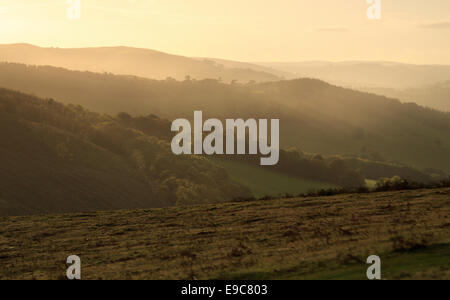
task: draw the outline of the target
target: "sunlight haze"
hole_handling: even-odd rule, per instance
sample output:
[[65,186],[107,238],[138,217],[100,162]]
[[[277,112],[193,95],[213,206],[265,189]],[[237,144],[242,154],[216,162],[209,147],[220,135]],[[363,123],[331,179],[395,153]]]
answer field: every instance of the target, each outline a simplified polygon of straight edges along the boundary
[[29,42],[40,46],[72,48],[98,46],[126,46],[146,48],[187,56],[223,58],[246,61],[297,61],[320,60],[334,61],[357,60],[378,60],[422,64],[450,64],[450,13],[450,2],[446,0],[425,1],[421,0],[382,0],[382,20],[369,20],[366,15],[368,5],[365,0],[351,0],[345,1],[323,0],[314,1],[298,0],[243,1],[201,0],[82,0],[81,20],[68,20],[66,11],[69,5],[65,0],[1,0],[0,5],[0,44]]

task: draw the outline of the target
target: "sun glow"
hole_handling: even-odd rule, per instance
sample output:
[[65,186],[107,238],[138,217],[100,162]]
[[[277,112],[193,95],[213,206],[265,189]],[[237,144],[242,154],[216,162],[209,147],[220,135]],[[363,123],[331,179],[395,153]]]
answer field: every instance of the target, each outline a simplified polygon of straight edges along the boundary
[[81,0],[81,18],[68,18],[67,10],[79,0],[13,0],[2,0],[0,4],[0,43],[32,43],[42,46],[65,47],[108,46],[122,45],[154,49],[187,56],[218,57],[247,61],[352,60],[384,60],[415,63],[450,63],[450,40],[448,36],[450,24],[450,2],[446,0],[425,1],[415,0],[382,1],[382,19],[370,21],[367,17],[368,5],[365,0],[336,1],[332,0],[273,0],[264,2],[253,0],[240,1],[208,0],[183,1],[179,0],[128,0]]

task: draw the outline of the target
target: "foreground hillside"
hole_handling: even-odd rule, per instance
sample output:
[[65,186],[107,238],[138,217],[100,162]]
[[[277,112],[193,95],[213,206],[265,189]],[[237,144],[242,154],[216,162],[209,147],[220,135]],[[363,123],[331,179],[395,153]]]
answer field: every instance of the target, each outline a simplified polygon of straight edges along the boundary
[[342,195],[325,198],[307,198],[200,206],[195,207],[57,215],[0,218],[0,279],[61,279],[65,277],[66,259],[69,255],[79,255],[82,261],[82,275],[84,279],[302,279],[310,278],[327,279],[364,279],[367,267],[365,260],[369,255],[378,254],[382,260],[383,279],[442,278],[450,279],[450,189],[441,189],[391,192],[371,194]]

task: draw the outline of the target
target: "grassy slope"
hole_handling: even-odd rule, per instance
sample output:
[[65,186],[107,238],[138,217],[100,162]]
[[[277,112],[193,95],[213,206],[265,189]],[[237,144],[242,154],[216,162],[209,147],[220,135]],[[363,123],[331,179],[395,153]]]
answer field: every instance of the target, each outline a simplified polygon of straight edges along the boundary
[[336,185],[328,183],[298,178],[272,170],[265,169],[259,166],[253,166],[249,164],[217,159],[215,162],[225,169],[231,178],[249,188],[256,198],[260,198],[266,196],[277,196],[288,193],[294,195],[305,193],[309,191],[337,187]]
[[82,258],[82,272],[84,279],[185,279],[238,278],[302,279],[306,278],[327,279],[363,279],[367,268],[365,261],[369,255],[378,254],[382,260],[382,272],[385,279],[400,278],[450,278],[450,189],[438,189],[355,195],[343,195],[326,198],[310,198],[223,204],[192,207],[79,214],[0,218],[0,279],[13,278],[64,278],[67,256],[76,254]]

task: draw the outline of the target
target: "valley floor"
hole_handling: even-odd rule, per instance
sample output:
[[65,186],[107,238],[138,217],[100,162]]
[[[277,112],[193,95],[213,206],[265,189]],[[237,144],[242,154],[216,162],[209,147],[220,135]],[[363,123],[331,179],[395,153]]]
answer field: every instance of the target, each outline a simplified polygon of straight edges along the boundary
[[66,260],[69,255],[78,255],[82,259],[82,279],[365,279],[367,267],[366,258],[371,255],[381,256],[383,279],[450,279],[450,189],[441,189],[343,195],[319,198],[305,198],[161,209],[0,218],[0,279],[65,279]]

